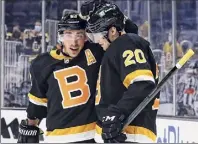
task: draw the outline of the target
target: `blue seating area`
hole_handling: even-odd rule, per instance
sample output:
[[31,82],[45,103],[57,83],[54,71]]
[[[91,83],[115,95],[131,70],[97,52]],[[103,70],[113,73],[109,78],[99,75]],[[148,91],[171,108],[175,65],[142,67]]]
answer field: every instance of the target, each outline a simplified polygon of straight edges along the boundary
[[[12,28],[15,23],[19,23],[22,29],[27,28],[32,28],[36,20],[41,20],[41,15],[42,1],[40,0],[21,0],[13,1],[9,0],[11,1],[6,1],[6,22],[9,31]],[[196,20],[195,22],[196,14],[195,12],[196,6],[195,0],[190,3],[187,1],[177,2],[177,3],[177,15],[178,25],[182,25],[185,29],[194,29],[196,25]],[[72,9],[77,10],[77,0],[48,0],[50,1],[46,1],[46,14],[47,18],[56,20],[60,18],[62,14],[63,9]],[[165,29],[170,29],[171,23],[171,11],[170,9],[171,5],[171,1],[166,3],[166,7],[162,7],[162,11],[158,8],[160,8],[160,2],[158,1],[152,1],[151,4],[152,12],[151,10],[152,22],[154,27],[158,25],[159,22],[160,24],[160,20],[163,20],[165,27]],[[146,1],[134,0],[136,1],[131,1],[131,17],[135,22],[144,21],[147,19],[146,13],[147,9],[147,1]],[[120,6],[121,10],[126,14],[127,14],[127,5],[121,1],[119,0],[114,0],[115,3]]]
[[[6,9],[6,14],[5,18],[6,24],[8,28],[8,31],[12,31],[12,28],[16,23],[19,24],[22,30],[32,28],[34,27],[34,24],[36,20],[41,20],[42,13],[41,15],[42,9],[41,11],[42,5],[42,1],[40,0],[23,0],[13,1],[9,0],[11,1],[6,1],[5,7]],[[50,1],[46,1],[46,14],[47,18],[52,19],[57,19],[61,18],[62,13],[63,9],[77,9],[77,1],[65,0],[54,0]]]
[[8,28],[8,31],[11,31],[14,24],[15,25],[16,23],[20,25],[21,29],[24,30],[26,28],[30,28],[34,26],[35,20],[41,19],[41,2],[36,1],[32,0],[22,0],[18,1],[6,1],[6,19],[5,17],[6,24]]

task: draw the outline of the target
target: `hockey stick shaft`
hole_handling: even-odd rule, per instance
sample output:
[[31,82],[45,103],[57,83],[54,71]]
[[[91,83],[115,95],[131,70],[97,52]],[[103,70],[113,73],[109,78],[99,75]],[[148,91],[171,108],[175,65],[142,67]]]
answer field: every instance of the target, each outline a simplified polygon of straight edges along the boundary
[[190,48],[187,52],[179,61],[169,72],[159,83],[155,88],[138,106],[129,116],[126,120],[125,120],[123,129],[131,123],[136,117],[148,104],[158,93],[162,88],[170,77],[174,75],[173,74],[185,64],[194,54],[193,50],[191,49]]

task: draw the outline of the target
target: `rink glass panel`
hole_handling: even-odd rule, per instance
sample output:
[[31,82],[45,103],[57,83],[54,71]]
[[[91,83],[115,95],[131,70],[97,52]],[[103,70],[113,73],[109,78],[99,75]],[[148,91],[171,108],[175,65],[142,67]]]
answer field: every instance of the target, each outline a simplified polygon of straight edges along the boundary
[[28,99],[27,95],[31,87],[31,84],[29,75],[29,71],[30,63],[37,55],[41,53],[41,38],[42,40],[41,31],[42,28],[41,23],[41,17],[42,5],[41,0],[29,0],[31,1],[22,0],[18,1],[6,0],[5,3],[5,32],[6,32],[4,44],[4,66],[3,64],[4,70],[4,85],[3,107],[23,108],[27,107],[28,103]]
[[[196,1],[177,1],[177,10],[176,14],[177,18],[177,36],[176,38],[178,42],[178,48],[179,46],[184,54],[189,48],[192,48],[195,52],[195,56],[186,64],[184,68],[177,73],[177,83],[176,87],[177,91],[176,102],[176,115],[180,117],[197,117],[198,115],[198,52],[198,32],[197,34],[198,22],[197,16],[198,12],[197,10],[198,2]],[[179,56],[175,58],[178,60]]]
[[[172,9],[171,11],[172,6],[171,1],[159,1],[152,0],[150,3],[151,10],[150,12],[151,22],[149,26],[150,26],[151,36],[151,46],[154,56],[159,67],[160,75],[160,80],[167,74],[172,67],[173,65],[173,54],[172,49],[173,49],[171,44],[172,42],[172,38],[171,34],[172,28]],[[173,91],[173,80],[172,78],[167,81],[166,85],[162,88],[160,96],[160,107],[158,113],[160,115],[174,115],[174,105],[173,100],[174,96]]]

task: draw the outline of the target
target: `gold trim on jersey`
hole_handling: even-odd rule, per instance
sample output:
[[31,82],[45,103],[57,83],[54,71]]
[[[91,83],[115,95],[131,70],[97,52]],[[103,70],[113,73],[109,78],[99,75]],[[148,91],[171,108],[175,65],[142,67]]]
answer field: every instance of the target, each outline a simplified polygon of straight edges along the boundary
[[82,133],[67,135],[50,136],[46,136],[44,140],[44,143],[70,143],[74,142],[74,143],[82,141],[90,140],[94,138],[95,134],[95,130],[91,130],[91,131],[84,132]]
[[48,131],[46,132],[46,136],[52,136],[65,135],[76,134],[90,131],[95,129],[95,127],[96,123],[94,122],[89,124],[78,126],[68,128],[60,129],[56,129],[52,131]]
[[[125,134],[131,136],[129,135],[134,135],[134,138],[136,134],[138,138],[139,135],[145,136],[152,140],[154,143],[156,140],[157,136],[150,130],[146,128],[137,126],[127,126],[124,130],[124,132]],[[97,124],[96,126],[96,134],[100,135],[102,134],[102,130]]]
[[47,98],[39,98],[35,96],[30,93],[28,93],[29,101],[37,105],[46,106],[47,106],[47,100],[48,102]]
[[150,130],[146,128],[142,127],[134,126],[129,126],[125,128],[127,129],[123,130],[128,134],[139,134],[144,135],[148,137],[154,141],[155,141],[157,136]]
[[96,133],[98,134],[102,134],[102,128],[96,124]]
[[127,89],[129,86],[129,85],[136,81],[149,81],[147,80],[155,82],[153,74],[152,74],[151,70],[147,70],[143,69],[145,70],[137,70],[128,74],[125,78],[123,82],[124,85]]
[[67,57],[62,54],[63,53],[57,54],[57,50],[52,50],[51,49],[50,54],[54,59],[60,60],[67,59],[73,59],[71,57]]

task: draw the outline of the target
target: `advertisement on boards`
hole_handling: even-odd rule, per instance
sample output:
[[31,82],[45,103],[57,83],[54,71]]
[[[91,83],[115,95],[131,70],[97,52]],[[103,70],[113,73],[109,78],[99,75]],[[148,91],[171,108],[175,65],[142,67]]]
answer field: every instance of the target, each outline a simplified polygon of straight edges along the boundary
[[[1,143],[15,143],[17,142],[18,134],[18,128],[21,121],[21,120],[26,118],[26,114],[27,115],[25,110],[1,110]],[[46,119],[42,120],[40,124],[40,128],[45,131],[46,129],[45,124],[45,120]],[[40,141],[41,143],[44,142],[44,135],[41,135],[40,137]]]
[[[198,122],[192,121],[188,121],[174,120],[158,118],[157,121],[157,143],[198,143]],[[17,142],[18,134],[18,128],[21,121],[21,120],[26,118],[26,112],[23,110],[1,110],[1,143],[15,143]],[[46,130],[45,123],[45,118],[40,124],[40,128],[45,131]],[[44,143],[45,136],[43,135],[41,136],[40,137],[40,143]]]
[[175,120],[167,119],[158,118],[157,121],[157,143],[198,143],[198,120],[197,122],[195,121]]

